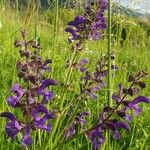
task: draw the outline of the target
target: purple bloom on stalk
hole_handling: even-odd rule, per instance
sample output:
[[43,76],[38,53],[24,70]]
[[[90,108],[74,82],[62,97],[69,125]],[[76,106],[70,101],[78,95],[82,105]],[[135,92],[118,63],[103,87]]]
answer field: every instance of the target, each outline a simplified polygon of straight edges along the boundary
[[47,65],[53,62],[49,59],[48,60],[47,59],[41,67],[42,70],[46,70],[51,71],[51,68]]
[[38,94],[43,94],[43,93],[45,89],[46,88],[51,85],[56,85],[54,86],[58,85],[58,82],[55,80],[51,79],[47,79],[45,80],[44,80],[38,90]]
[[76,67],[81,71],[79,72],[86,72],[88,70],[83,66],[89,63],[90,62],[86,59],[81,59],[79,63],[79,65],[78,63]]
[[110,130],[111,130],[113,134],[115,139],[117,140],[121,139],[119,138],[121,137],[119,132],[118,129],[123,128],[127,130],[129,130],[129,125],[125,122],[120,121],[116,120],[111,120],[109,124],[107,124],[108,128],[110,128]]
[[15,95],[9,97],[8,100],[8,104],[12,106],[13,107],[15,107],[19,102],[22,96],[24,95],[25,91],[25,90],[21,88],[20,84],[17,83],[12,87],[11,92],[15,94]]
[[132,101],[127,104],[127,107],[134,110],[136,115],[139,115],[141,113],[142,109],[138,107],[138,104],[142,102],[146,103],[150,103],[150,99],[144,96],[140,96],[136,98]]
[[102,37],[102,33],[106,28],[106,20],[104,16],[104,13],[107,8],[108,2],[107,4],[107,0],[102,0],[98,10],[97,13],[96,18],[95,18],[93,23],[92,24],[91,30],[91,34],[90,36],[92,40],[97,40],[101,38]]
[[107,8],[107,1],[105,0],[100,1],[100,0],[97,3],[97,7],[95,11],[94,10],[95,8],[90,5],[86,7],[85,12],[86,13],[82,16],[78,16],[72,21],[71,21],[67,24],[70,26],[66,28],[65,31],[70,33],[72,35],[68,40],[69,43],[74,43],[72,42],[76,40],[76,45],[75,45],[77,49],[80,49],[84,41],[88,39],[95,40],[99,40],[102,36],[103,33],[106,28],[106,20],[104,14],[104,13]]
[[54,98],[54,92],[52,91],[47,91],[49,92],[45,92],[44,94],[42,103],[46,103]]
[[89,96],[93,99],[96,100],[97,99],[97,95],[94,93],[100,90],[101,88],[98,84],[97,86],[90,88],[84,93]]
[[119,92],[117,94],[113,93],[112,98],[114,100],[117,102],[120,102],[122,100],[123,88],[122,84],[119,84]]
[[21,139],[22,145],[26,147],[27,146],[32,144],[32,139],[30,133],[31,128],[30,125],[27,125],[26,127],[26,131],[24,137]]
[[82,113],[76,117],[76,121],[80,123],[82,124],[80,125],[85,125],[86,123],[85,117],[91,114],[87,113],[89,112],[84,112]]
[[23,127],[22,127],[20,122],[18,122],[18,121],[15,116],[16,115],[11,114],[13,113],[8,112],[4,112],[0,114],[0,117],[5,117],[9,119],[10,120],[6,125],[5,130],[9,137],[13,138],[13,139],[17,136],[18,132],[20,132]]
[[36,127],[43,130],[50,131],[52,130],[52,126],[51,123],[47,123],[49,119],[51,119],[55,117],[55,114],[53,113],[49,113],[47,109],[44,105],[40,104],[36,106],[36,107],[32,112],[32,113],[34,120],[33,119],[34,123],[35,127]]
[[73,123],[65,132],[65,136],[67,139],[73,137],[76,133],[75,127],[75,123],[73,121]]
[[104,144],[106,138],[103,136],[103,130],[101,128],[97,128],[97,129],[90,131],[90,133],[88,133],[88,137],[89,137],[91,141],[93,146],[93,150],[97,150],[100,149],[101,145]]

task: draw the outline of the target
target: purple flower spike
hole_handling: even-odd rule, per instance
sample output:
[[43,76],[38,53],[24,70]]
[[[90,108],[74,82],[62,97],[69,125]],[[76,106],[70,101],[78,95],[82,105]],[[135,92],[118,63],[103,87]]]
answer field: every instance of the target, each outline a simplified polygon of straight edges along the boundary
[[34,124],[37,128],[42,129],[47,131],[51,131],[52,129],[52,125],[50,123],[46,124],[46,122],[50,119],[54,118],[55,116],[55,114],[53,113],[49,113],[47,109],[44,105],[40,104],[34,109],[34,111],[32,113],[34,120]]
[[29,127],[31,126],[27,125],[25,134],[21,141],[23,146],[25,146],[25,147],[32,144],[32,139],[30,133],[31,128]]
[[47,59],[41,67],[42,70],[46,70],[51,71],[51,68],[48,66],[47,65],[53,62],[49,59],[48,60]]
[[11,137],[13,139],[17,136],[18,132],[23,128],[19,122],[18,122],[16,118],[12,113],[8,112],[5,112],[0,114],[1,117],[5,117],[11,120],[10,121],[10,122],[7,123],[5,129],[5,130],[9,137]]
[[127,104],[129,105],[126,105],[131,109],[135,110],[135,114],[138,115],[141,113],[142,109],[138,107],[138,105],[137,104],[142,102],[146,103],[150,103],[150,99],[144,96],[140,96],[136,98],[131,102]]
[[11,120],[12,122],[12,120],[16,120],[16,119],[15,115],[9,112],[4,112],[0,114],[0,117],[5,117]]
[[115,139],[117,140],[121,139],[119,138],[121,137],[119,132],[118,129],[123,128],[127,130],[129,130],[129,125],[125,122],[115,120],[111,120],[110,123],[109,125],[108,123],[108,126],[112,132],[114,136]]
[[80,35],[79,37],[78,33],[76,33],[76,32],[73,28],[69,27],[65,29],[65,31],[71,33],[72,35],[72,39],[75,40],[79,39]]
[[78,65],[77,63],[77,67],[80,71],[81,72],[87,72],[87,69],[83,66],[89,63],[90,62],[86,59],[81,59],[79,63]]
[[75,127],[75,123],[74,122],[71,126],[71,127],[68,128],[65,132],[65,136],[67,139],[73,137],[76,133]]
[[119,92],[116,94],[113,93],[112,98],[114,100],[117,102],[120,102],[122,98],[123,91],[123,87],[122,84],[119,84]]
[[38,94],[43,94],[44,89],[51,85],[56,85],[54,86],[58,85],[58,82],[55,80],[51,79],[47,79],[45,80],[44,80],[38,90]]
[[91,141],[92,141],[93,149],[94,150],[96,150],[100,149],[101,145],[105,142],[105,137],[104,137],[102,132],[101,129],[97,129],[93,131],[90,131],[92,132],[88,135]]
[[84,112],[82,113],[78,116],[77,116],[76,120],[80,123],[82,124],[80,125],[85,125],[86,123],[85,117],[90,115],[88,112]]
[[45,92],[44,94],[42,103],[46,103],[54,98],[54,92],[52,91],[47,91],[49,92]]
[[8,104],[12,106],[13,107],[15,107],[18,103],[23,95],[24,95],[25,91],[25,90],[21,88],[21,86],[17,83],[12,87],[11,92],[12,90],[12,93],[16,94],[14,96],[10,96],[8,99]]

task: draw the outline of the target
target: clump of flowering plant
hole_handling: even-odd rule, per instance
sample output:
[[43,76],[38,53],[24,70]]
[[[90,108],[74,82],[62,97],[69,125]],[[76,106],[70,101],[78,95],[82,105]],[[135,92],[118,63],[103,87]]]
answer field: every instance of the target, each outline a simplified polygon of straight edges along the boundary
[[[146,87],[146,85],[142,79],[148,75],[143,71],[129,77],[128,81],[132,84],[127,88],[123,84],[119,84],[119,88],[118,92],[112,94],[112,99],[114,103],[112,106],[105,105],[100,113],[97,122],[88,127],[86,118],[92,116],[92,114],[87,107],[88,100],[98,100],[102,98],[98,96],[100,90],[106,87],[108,74],[110,70],[109,69],[108,61],[110,57],[108,53],[97,62],[94,71],[91,71],[85,66],[90,62],[86,59],[82,59],[76,62],[76,57],[77,53],[73,56],[70,62],[65,84],[63,87],[62,98],[58,110],[60,111],[60,115],[57,119],[55,112],[49,112],[46,105],[49,102],[54,98],[54,92],[47,87],[52,86],[58,86],[58,81],[50,78],[46,78],[45,72],[50,72],[51,70],[50,64],[53,62],[49,59],[44,61],[40,56],[41,46],[36,40],[27,41],[27,30],[21,31],[22,40],[16,41],[14,46],[20,48],[19,52],[22,59],[17,63],[18,75],[19,79],[24,80],[23,84],[17,83],[12,87],[11,91],[12,95],[8,99],[8,104],[15,109],[20,109],[24,117],[20,119],[10,112],[4,112],[0,114],[0,117],[4,117],[8,119],[5,129],[7,134],[10,138],[15,139],[20,132],[23,136],[21,140],[23,146],[27,146],[32,144],[32,132],[37,129],[40,129],[48,132],[52,131],[52,125],[49,121],[55,117],[56,119],[52,135],[61,134],[56,138],[53,136],[54,140],[50,140],[53,142],[52,147],[53,149],[62,145],[65,141],[70,140],[79,135],[85,135],[92,143],[93,150],[99,150],[106,140],[106,132],[108,131],[111,133],[115,140],[119,140],[121,137],[120,129],[130,130],[129,124],[133,119],[134,114],[139,115],[142,110],[139,106],[140,103],[150,103],[150,98],[143,96],[139,96],[140,91]],[[72,35],[68,40],[73,47],[74,52],[80,51],[83,47],[86,40],[96,40],[101,39],[106,27],[106,22],[105,13],[108,4],[107,0],[98,0],[87,5],[84,15],[78,16],[72,21],[68,23],[69,27],[64,30]],[[75,67],[81,74],[78,93],[74,94],[75,103],[70,102],[69,104],[67,102],[64,104],[68,90],[66,87],[68,86],[72,71]],[[111,70],[118,70],[118,65],[111,65]],[[115,59],[113,53],[111,55],[111,59]],[[64,105],[69,105],[65,110],[64,109]],[[63,127],[60,125],[64,125],[64,121],[66,123]],[[68,111],[69,108],[71,112]]]
[[56,80],[48,78],[48,80],[45,76],[46,71],[50,72],[52,67],[48,66],[53,62],[49,59],[44,61],[40,56],[39,54],[41,49],[41,45],[35,40],[33,40],[27,41],[27,36],[28,34],[26,30],[22,30],[24,31],[21,31],[22,40],[16,41],[14,45],[20,49],[19,51],[21,58],[22,59],[18,61],[16,68],[17,66],[18,72],[18,77],[24,81],[23,86],[22,85],[18,83],[14,84],[11,90],[12,95],[8,97],[8,104],[15,109],[21,109],[22,112],[24,117],[20,121],[13,113],[9,112],[4,112],[0,114],[1,117],[4,117],[8,119],[8,121],[5,128],[7,134],[10,138],[15,139],[18,133],[20,132],[23,134],[23,138],[21,140],[23,146],[31,145],[32,143],[32,139],[31,134],[32,130],[40,129],[46,131],[50,132],[52,129],[52,125],[49,121],[54,118],[55,118],[55,113],[53,112],[49,112],[46,106],[46,104],[54,98],[54,92],[48,89],[49,86],[55,86],[59,84]]
[[136,114],[134,115],[138,115],[140,114],[142,110],[138,105],[143,102],[146,103],[150,103],[150,98],[143,96],[137,96],[144,87],[145,89],[145,84],[142,79],[143,78],[147,76],[147,75],[148,74],[143,71],[140,72],[134,76],[130,76],[129,78],[129,82],[131,82],[131,84],[129,88],[125,88],[122,84],[119,84],[119,89],[118,93],[114,93],[112,94],[112,98],[115,102],[114,107],[107,107],[109,106],[104,107],[102,112],[100,114],[99,119],[95,125],[93,127],[86,131],[87,136],[89,137],[92,142],[94,150],[95,149],[96,150],[100,148],[102,144],[104,144],[106,137],[106,131],[109,130],[112,134],[115,140],[119,140],[121,138],[120,131],[118,131],[122,128],[127,130],[128,132],[130,129],[129,124],[132,120],[133,119],[133,115],[132,111]]
[[71,35],[72,36],[68,38],[68,42],[71,43],[75,43],[74,45],[76,49],[81,49],[84,42],[84,41],[89,39],[92,40],[97,40],[101,38],[106,28],[106,23],[105,12],[107,8],[107,0],[101,0],[103,1],[98,1],[94,6],[94,3],[91,3],[86,7],[84,15],[77,16],[73,21],[71,21],[67,24],[70,26],[66,28],[65,31],[70,33]]

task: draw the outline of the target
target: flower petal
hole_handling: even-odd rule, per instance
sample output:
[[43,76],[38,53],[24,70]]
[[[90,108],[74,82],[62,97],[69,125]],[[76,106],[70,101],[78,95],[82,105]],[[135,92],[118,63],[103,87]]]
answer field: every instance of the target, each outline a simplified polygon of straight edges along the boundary
[[44,80],[38,90],[38,94],[42,94],[45,88],[46,88],[51,85],[56,85],[54,86],[58,85],[58,81],[51,79],[47,79],[45,80]]
[[29,127],[31,126],[27,125],[25,134],[23,138],[21,139],[22,145],[26,147],[27,146],[32,144],[32,139],[30,133],[31,128]]

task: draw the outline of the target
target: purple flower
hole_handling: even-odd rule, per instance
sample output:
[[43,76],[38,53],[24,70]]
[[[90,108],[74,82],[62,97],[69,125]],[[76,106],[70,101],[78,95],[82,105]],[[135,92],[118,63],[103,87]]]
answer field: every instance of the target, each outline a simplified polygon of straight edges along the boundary
[[42,70],[46,70],[51,71],[51,68],[48,66],[47,65],[53,62],[49,59],[48,60],[47,59],[41,67]]
[[97,150],[100,149],[101,145],[104,144],[106,138],[103,136],[103,130],[101,128],[97,128],[94,130],[90,131],[90,133],[88,133],[88,137],[89,137],[91,141],[93,146],[93,150]]
[[81,59],[79,63],[79,64],[76,65],[76,66],[80,71],[81,72],[86,72],[88,70],[83,66],[89,63],[90,62],[86,59]]
[[39,95],[43,94],[43,92],[45,89],[46,88],[51,85],[56,85],[54,86],[58,85],[58,82],[55,80],[51,79],[47,79],[45,80],[44,80],[38,90],[38,94],[41,94]]
[[115,139],[117,140],[121,139],[119,138],[121,137],[119,132],[118,129],[123,128],[127,130],[129,130],[129,125],[125,122],[120,121],[116,120],[111,120],[109,124],[106,125],[109,127],[113,134]]
[[114,100],[117,102],[120,102],[122,100],[123,88],[122,84],[119,84],[119,92],[116,94],[113,93],[112,98]]
[[103,30],[107,29],[106,28],[106,20],[104,16],[104,13],[107,8],[108,2],[107,4],[107,0],[102,0],[96,15],[96,19],[95,17],[93,24],[92,22],[91,30],[91,34],[88,36],[92,39],[90,40],[97,40],[101,38],[102,36]]
[[30,133],[31,128],[30,125],[28,125],[26,126],[26,130],[25,134],[21,140],[23,146],[25,146],[25,147],[32,144],[32,139]]
[[36,107],[32,112],[32,113],[34,120],[33,119],[34,123],[35,127],[36,127],[43,130],[50,131],[52,130],[52,126],[51,123],[47,123],[49,119],[51,119],[55,117],[55,114],[53,113],[49,113],[47,109],[44,105],[40,104],[36,106]]
[[97,99],[97,95],[94,93],[100,90],[102,88],[98,85],[91,88],[87,88],[89,89],[84,93],[89,96],[93,99],[96,100]]
[[46,103],[54,98],[54,92],[52,91],[47,91],[49,92],[45,92],[44,94],[42,103]]
[[20,84],[17,83],[12,87],[11,92],[15,94],[14,96],[10,96],[8,99],[8,104],[12,106],[13,107],[15,107],[18,103],[24,94],[25,92],[25,90],[21,88]]
[[134,110],[136,115],[139,115],[141,113],[142,109],[138,107],[138,104],[142,102],[146,103],[150,103],[150,99],[144,96],[140,96],[136,98],[133,100],[133,101],[128,103],[127,106],[129,108]]
[[86,7],[85,14],[80,16],[74,17],[76,18],[72,21],[71,21],[67,24],[70,26],[66,28],[65,31],[70,33],[72,36],[68,39],[69,43],[73,43],[74,40],[76,40],[76,45],[75,45],[77,49],[80,49],[84,41],[88,39],[95,40],[99,40],[102,36],[103,33],[106,28],[106,20],[104,15],[105,15],[104,13],[107,8],[107,1],[105,0],[103,0],[98,2],[97,7],[96,9],[90,5]]
[[71,126],[65,131],[65,136],[67,139],[73,137],[76,133],[75,127],[75,123],[73,122]]
[[14,138],[17,136],[18,132],[20,132],[23,127],[22,126],[20,122],[18,122],[15,116],[16,115],[11,114],[13,113],[8,112],[4,112],[0,114],[1,117],[5,117],[9,119],[10,120],[6,125],[5,130],[9,137]]
[[91,114],[87,113],[89,112],[84,112],[82,113],[76,117],[76,121],[82,125],[85,125],[86,123],[85,117]]

